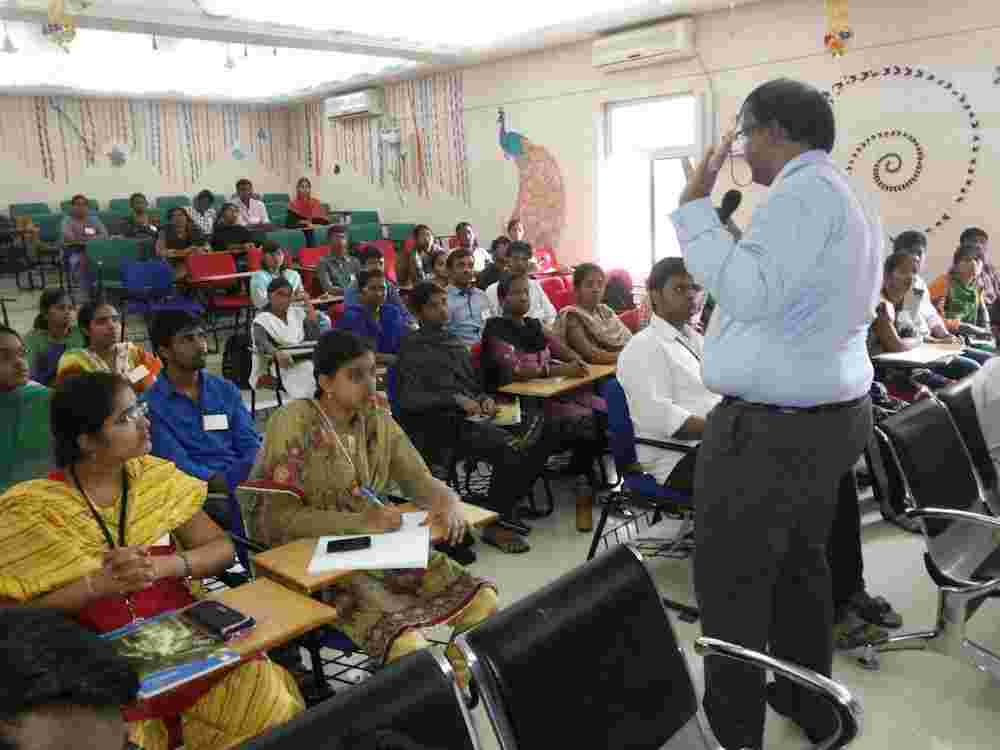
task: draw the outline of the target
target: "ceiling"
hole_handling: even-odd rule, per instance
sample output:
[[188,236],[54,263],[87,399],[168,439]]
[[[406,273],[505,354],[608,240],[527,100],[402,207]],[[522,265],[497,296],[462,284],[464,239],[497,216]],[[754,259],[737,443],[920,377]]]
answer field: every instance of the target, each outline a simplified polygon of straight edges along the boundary
[[581,40],[608,31],[672,15],[706,13],[760,0],[620,0],[615,10],[607,10],[608,0],[507,0],[503,2],[431,0],[386,6],[369,3],[327,3],[314,0],[123,0],[68,0],[67,7],[74,13],[78,30],[66,53],[41,34],[46,16],[47,0],[0,0],[0,17],[7,20],[6,33],[17,53],[0,56],[0,91],[30,93],[55,92],[270,102],[349,90],[392,77],[471,64]]

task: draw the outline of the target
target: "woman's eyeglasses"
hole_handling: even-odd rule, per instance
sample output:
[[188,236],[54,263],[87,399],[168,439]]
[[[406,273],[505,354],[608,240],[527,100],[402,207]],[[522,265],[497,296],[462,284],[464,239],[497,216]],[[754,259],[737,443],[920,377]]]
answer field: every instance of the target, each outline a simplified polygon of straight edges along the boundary
[[122,425],[128,425],[136,423],[141,419],[147,417],[149,413],[149,405],[145,402],[138,402],[122,412],[115,421],[115,424]]

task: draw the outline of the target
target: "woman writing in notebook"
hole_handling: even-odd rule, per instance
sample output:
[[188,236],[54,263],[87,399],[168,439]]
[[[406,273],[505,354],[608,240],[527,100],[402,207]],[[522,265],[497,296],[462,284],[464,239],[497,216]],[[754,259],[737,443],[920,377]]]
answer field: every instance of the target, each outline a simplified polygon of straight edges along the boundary
[[[315,398],[291,402],[270,416],[263,450],[251,476],[293,491],[296,497],[268,495],[255,505],[251,518],[252,536],[271,546],[320,535],[389,533],[401,527],[401,515],[382,495],[396,485],[416,504],[428,510],[430,524],[445,530],[450,543],[458,543],[467,531],[454,491],[432,475],[418,452],[388,411],[375,403],[376,362],[369,346],[352,333],[336,330],[324,334],[316,347],[314,363],[318,386]],[[431,551],[427,569],[407,571],[357,571],[340,579],[327,591],[338,612],[338,626],[362,650],[385,663],[428,645],[420,628],[447,622],[458,633],[474,626],[496,611],[497,598],[494,584],[471,575],[445,555]],[[446,651],[461,676],[465,668],[456,649]]]
[[[90,373],[71,378],[55,392],[50,409],[57,470],[47,479],[18,483],[0,497],[0,512],[5,520],[5,534],[0,546],[0,601],[61,610],[95,632],[103,633],[195,602],[189,580],[216,575],[232,564],[235,550],[227,536],[202,510],[207,484],[181,472],[171,462],[149,456],[151,442],[145,404],[139,403],[125,378],[107,373]],[[287,721],[305,708],[296,684],[283,669],[261,657],[185,684],[124,710],[131,741],[148,750],[165,750],[181,739],[187,750],[221,750],[238,746],[251,737]],[[169,534],[169,544],[159,543]]]

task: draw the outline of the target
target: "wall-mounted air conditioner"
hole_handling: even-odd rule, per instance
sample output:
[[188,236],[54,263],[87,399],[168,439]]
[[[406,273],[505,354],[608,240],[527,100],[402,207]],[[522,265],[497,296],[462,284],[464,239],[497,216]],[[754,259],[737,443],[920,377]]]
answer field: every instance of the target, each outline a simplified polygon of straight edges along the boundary
[[606,73],[692,58],[696,55],[695,41],[695,24],[693,18],[683,18],[617,33],[595,40],[592,49],[592,60],[594,68]]
[[384,105],[383,89],[371,88],[352,93],[340,95],[326,99],[324,103],[325,116],[329,119],[348,117],[377,117],[383,115]]

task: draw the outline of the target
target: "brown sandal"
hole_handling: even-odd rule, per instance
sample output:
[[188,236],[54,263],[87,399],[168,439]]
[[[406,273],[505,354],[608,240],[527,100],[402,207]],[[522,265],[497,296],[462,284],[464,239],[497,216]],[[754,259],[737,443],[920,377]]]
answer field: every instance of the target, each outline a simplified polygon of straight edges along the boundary
[[518,554],[528,552],[530,547],[519,534],[501,526],[494,524],[485,529],[482,535],[482,541],[501,550],[503,552],[509,554]]

